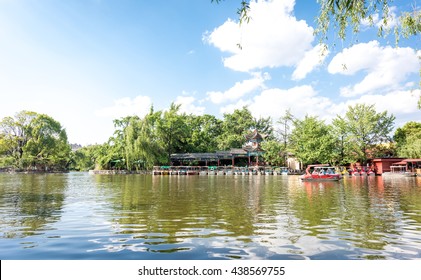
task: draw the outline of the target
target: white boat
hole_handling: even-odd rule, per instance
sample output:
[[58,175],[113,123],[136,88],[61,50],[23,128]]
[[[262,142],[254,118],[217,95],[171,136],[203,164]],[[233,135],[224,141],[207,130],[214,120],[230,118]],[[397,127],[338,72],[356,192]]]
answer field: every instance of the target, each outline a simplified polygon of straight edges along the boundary
[[222,167],[218,167],[217,171],[217,175],[220,176],[226,175],[225,174],[225,169]]
[[242,168],[241,170],[241,174],[244,175],[242,176],[249,175],[249,171],[248,168]]
[[288,175],[288,167],[280,167],[280,174],[283,175]]
[[237,167],[234,167],[233,172],[234,175],[241,175],[241,168]]
[[204,176],[204,175],[208,175],[208,167],[206,166],[202,166],[201,168],[200,166],[199,175]]
[[264,171],[264,174],[267,175],[273,175],[274,173],[273,169],[270,167],[266,167]]

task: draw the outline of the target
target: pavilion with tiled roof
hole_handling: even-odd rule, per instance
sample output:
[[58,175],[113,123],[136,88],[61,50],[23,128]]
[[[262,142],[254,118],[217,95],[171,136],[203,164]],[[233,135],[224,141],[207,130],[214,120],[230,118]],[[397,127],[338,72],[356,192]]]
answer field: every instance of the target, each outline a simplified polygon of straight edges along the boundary
[[264,152],[261,148],[260,144],[266,137],[266,135],[260,133],[256,130],[248,134],[244,135],[246,142],[241,148],[232,148],[226,151],[217,151],[214,153],[181,153],[171,155],[171,163],[174,165],[181,165],[186,162],[190,162],[194,161],[199,162],[206,166],[211,165],[225,165],[222,163],[228,163],[235,167],[235,159],[248,159],[248,165],[259,165],[259,158]]

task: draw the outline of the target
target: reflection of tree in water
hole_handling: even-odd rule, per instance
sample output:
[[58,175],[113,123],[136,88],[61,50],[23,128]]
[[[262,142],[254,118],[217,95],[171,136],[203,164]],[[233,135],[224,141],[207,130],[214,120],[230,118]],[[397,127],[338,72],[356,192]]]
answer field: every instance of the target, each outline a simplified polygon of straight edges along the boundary
[[410,226],[417,228],[419,233],[421,230],[421,177],[416,177],[414,178],[402,178],[391,180],[386,180],[385,185],[389,186],[389,188],[394,190],[395,196],[397,196],[399,201],[398,205],[400,210],[407,214],[403,217]]
[[141,238],[158,237],[165,238],[165,243],[177,243],[180,239],[193,238],[207,238],[215,236],[224,236],[241,237],[243,242],[248,242],[255,231],[255,222],[259,221],[258,213],[270,211],[270,203],[262,202],[262,197],[265,201],[269,196],[261,192],[267,192],[262,183],[244,178],[232,179],[233,178],[191,176],[182,177],[170,176],[116,176],[114,180],[120,180],[114,184],[121,186],[121,194],[112,198],[112,207],[120,212],[114,222],[118,222],[121,234],[132,234]]
[[303,182],[301,186],[297,186],[290,196],[291,202],[291,208],[294,212],[295,216],[301,220],[301,229],[307,232],[311,236],[318,236],[326,232],[326,230],[333,222],[333,216],[332,209],[337,209],[339,206],[338,182]]
[[302,192],[295,195],[293,204],[293,208],[297,217],[302,221],[302,229],[310,232],[309,235],[317,236],[320,239],[327,238],[323,235],[329,235],[329,231],[334,231],[333,235],[337,235],[342,240],[352,242],[355,247],[378,250],[383,250],[389,241],[387,234],[397,234],[396,227],[396,223],[398,218],[396,206],[397,204],[393,197],[382,194],[383,186],[377,182],[372,182],[369,180],[379,180],[375,177],[373,178],[353,178],[345,179],[343,183],[338,183],[334,186],[329,186],[325,183],[320,184],[310,183],[304,186]]
[[57,174],[17,174],[13,175],[5,174],[0,176],[0,202],[3,211],[7,213],[7,218],[0,213],[1,237],[6,238],[13,238],[22,237],[39,234],[43,230],[50,224],[60,220],[60,210],[62,209],[64,198],[64,193],[67,181],[67,175]]

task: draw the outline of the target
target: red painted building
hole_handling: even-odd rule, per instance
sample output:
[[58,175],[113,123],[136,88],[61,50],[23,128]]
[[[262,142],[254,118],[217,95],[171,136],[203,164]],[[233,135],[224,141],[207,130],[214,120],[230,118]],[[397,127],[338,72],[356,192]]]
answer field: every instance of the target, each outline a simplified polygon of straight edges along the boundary
[[372,164],[374,165],[374,169],[377,175],[381,175],[386,172],[390,172],[391,170],[391,166],[394,164],[403,160],[403,158],[377,158],[372,160]]

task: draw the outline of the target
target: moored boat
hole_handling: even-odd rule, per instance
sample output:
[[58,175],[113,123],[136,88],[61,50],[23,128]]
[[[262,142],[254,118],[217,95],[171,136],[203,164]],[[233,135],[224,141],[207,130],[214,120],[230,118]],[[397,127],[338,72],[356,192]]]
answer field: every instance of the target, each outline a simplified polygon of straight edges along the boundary
[[187,167],[183,166],[180,166],[178,170],[178,175],[187,175]]
[[280,167],[280,174],[283,175],[288,175],[288,167]]
[[208,169],[208,175],[216,175],[217,173],[217,167],[215,166],[209,166]]
[[201,168],[200,166],[199,175],[208,175],[208,167],[206,166],[202,166]]
[[198,175],[199,173],[198,167],[189,166],[188,168],[187,166],[187,175]]
[[233,167],[231,166],[227,166],[225,169],[225,175],[233,175],[234,174]]
[[223,167],[218,167],[217,172],[217,174],[218,176],[222,176],[226,174],[225,172],[225,168]]
[[316,164],[312,165],[308,165],[305,174],[299,178],[303,181],[337,181],[341,179],[341,175],[335,172],[335,168],[330,166],[327,164]]
[[161,173],[159,167],[160,166],[154,166],[152,172],[153,175],[161,175]]
[[233,172],[234,175],[241,175],[241,168],[239,167],[234,167]]
[[274,173],[273,169],[270,167],[266,167],[264,173],[266,175],[273,175]]
[[249,175],[249,169],[247,168],[242,168],[241,170],[241,174],[244,175],[242,176]]

